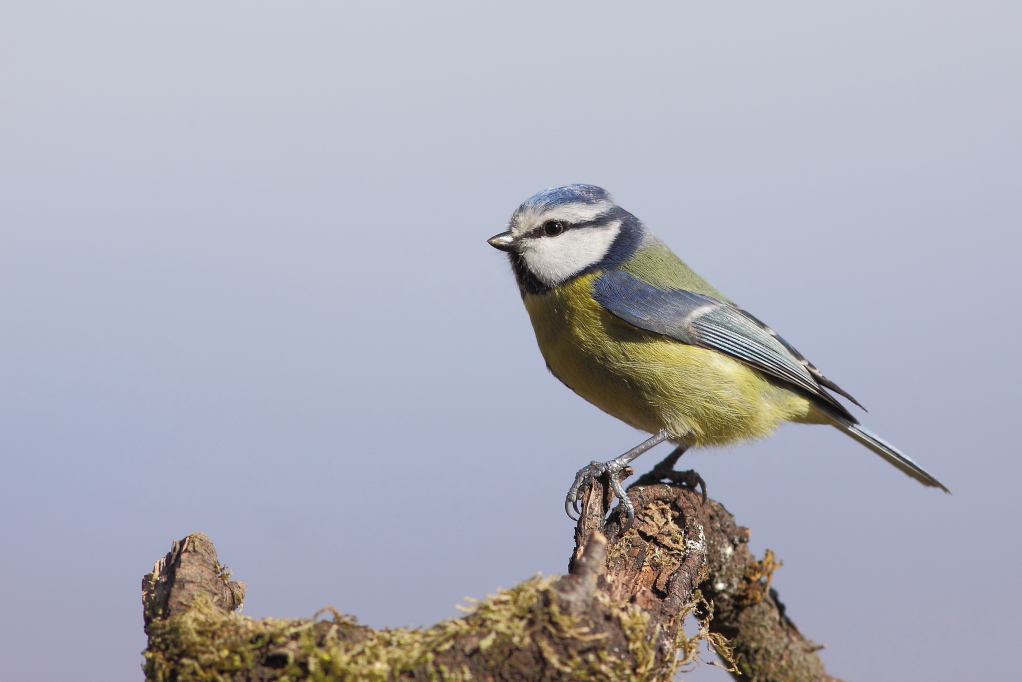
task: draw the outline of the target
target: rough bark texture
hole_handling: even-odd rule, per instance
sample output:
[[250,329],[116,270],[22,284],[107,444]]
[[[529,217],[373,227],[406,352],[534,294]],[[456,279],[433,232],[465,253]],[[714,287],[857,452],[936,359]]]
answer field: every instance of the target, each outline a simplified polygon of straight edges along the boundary
[[[568,575],[555,579],[535,578],[480,602],[471,614],[424,629],[371,630],[329,608],[329,620],[254,620],[235,613],[246,591],[218,562],[211,540],[198,533],[179,541],[142,581],[145,628],[149,638],[145,665],[146,679],[160,682],[196,680],[564,680],[669,680],[693,658],[703,640],[731,663],[734,678],[756,682],[831,682],[815,652],[820,648],[799,633],[768,584],[778,564],[771,553],[758,562],[747,548],[749,535],[722,506],[684,485],[657,483],[658,476],[645,475],[628,491],[637,512],[634,524],[623,533],[619,513],[604,521],[611,498],[607,486],[590,488],[583,503]],[[702,626],[697,634],[686,635],[682,622],[692,614]]]

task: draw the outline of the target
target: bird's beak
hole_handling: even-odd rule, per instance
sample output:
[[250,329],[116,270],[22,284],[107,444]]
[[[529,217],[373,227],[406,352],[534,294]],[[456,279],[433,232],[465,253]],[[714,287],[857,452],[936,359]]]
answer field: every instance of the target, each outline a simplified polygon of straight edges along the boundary
[[517,241],[510,231],[507,231],[494,236],[488,239],[488,243],[496,249],[506,252],[513,252],[517,250]]

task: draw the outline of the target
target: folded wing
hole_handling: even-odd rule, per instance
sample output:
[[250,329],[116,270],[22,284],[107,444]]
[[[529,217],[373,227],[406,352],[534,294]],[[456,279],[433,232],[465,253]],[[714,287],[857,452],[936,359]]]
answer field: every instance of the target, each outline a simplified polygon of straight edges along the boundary
[[824,388],[830,388],[858,404],[853,398],[824,376],[796,350],[764,324],[738,307],[702,294],[679,289],[659,290],[627,272],[611,271],[602,274],[594,283],[593,294],[598,303],[615,316],[639,328],[666,336],[676,341],[721,352],[788,384],[821,401],[840,416],[854,424],[858,421]]

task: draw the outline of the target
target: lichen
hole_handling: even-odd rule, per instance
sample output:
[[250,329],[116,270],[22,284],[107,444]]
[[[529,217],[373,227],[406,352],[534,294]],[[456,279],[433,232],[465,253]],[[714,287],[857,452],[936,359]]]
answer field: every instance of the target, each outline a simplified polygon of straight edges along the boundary
[[774,571],[783,566],[783,562],[778,559],[772,550],[766,549],[762,560],[753,562],[747,567],[744,575],[747,585],[742,598],[742,604],[749,605],[757,603],[766,597],[769,593]]

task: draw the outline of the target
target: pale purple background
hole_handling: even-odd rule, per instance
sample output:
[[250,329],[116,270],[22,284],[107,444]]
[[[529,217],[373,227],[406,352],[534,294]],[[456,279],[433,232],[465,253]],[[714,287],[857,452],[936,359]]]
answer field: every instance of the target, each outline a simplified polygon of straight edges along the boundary
[[[755,552],[771,548],[786,562],[773,581],[799,627],[821,643],[830,672],[848,680],[1009,679],[1022,627],[1019,466],[1022,123],[1022,13],[1017,2],[884,2],[849,3],[508,3],[502,10],[472,2],[342,7],[335,3],[3,3],[0,11],[0,656],[10,679],[112,681],[140,680],[140,579],[176,538],[202,530],[250,589],[245,614],[306,617],[328,603],[374,626],[424,624],[457,614],[453,604],[566,566],[572,526],[560,507],[567,484],[581,464],[618,455],[642,436],[575,397],[545,371],[505,259],[484,243],[530,193],[569,181],[601,184],[723,291],[778,330],[871,410],[863,422],[907,451],[954,491],[953,497],[920,486],[831,428],[791,426],[764,443],[684,457],[752,534]],[[690,679],[725,680],[721,671],[702,665]],[[650,467],[666,448],[637,462]]]

